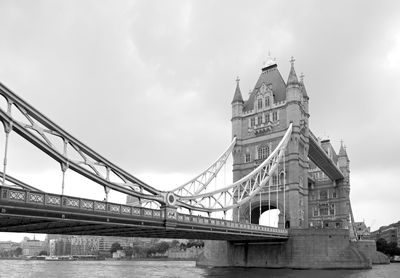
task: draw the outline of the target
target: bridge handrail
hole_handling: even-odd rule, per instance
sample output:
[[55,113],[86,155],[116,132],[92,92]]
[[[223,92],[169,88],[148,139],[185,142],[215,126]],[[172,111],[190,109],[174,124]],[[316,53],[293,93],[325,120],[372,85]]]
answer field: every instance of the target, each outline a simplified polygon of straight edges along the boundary
[[[0,200],[6,200],[12,202],[20,202],[53,207],[61,207],[69,209],[79,209],[86,212],[90,211],[97,212],[104,212],[128,216],[130,215],[148,218],[153,218],[163,220],[165,217],[165,211],[140,207],[100,201],[83,198],[55,194],[42,192],[32,192],[28,190],[13,188],[4,186],[0,186]],[[180,223],[190,223],[203,224],[208,226],[234,228],[249,231],[254,231],[278,234],[287,235],[288,231],[284,229],[247,223],[243,223],[222,219],[190,215],[177,213],[176,221]]]

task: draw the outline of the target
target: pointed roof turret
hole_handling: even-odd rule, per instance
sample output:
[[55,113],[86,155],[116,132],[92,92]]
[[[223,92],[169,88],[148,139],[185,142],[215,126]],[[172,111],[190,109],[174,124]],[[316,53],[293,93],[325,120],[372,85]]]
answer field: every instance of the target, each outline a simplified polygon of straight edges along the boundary
[[300,82],[301,90],[303,97],[308,99],[308,95],[304,84],[304,75],[302,72],[300,75]]
[[343,143],[343,140],[341,140],[341,146],[339,152],[339,154],[337,155],[342,156],[347,156],[346,148]]
[[237,84],[233,99],[231,103],[232,104],[236,102],[244,103],[241,92],[239,85],[239,82],[240,80],[238,76],[236,80]]
[[295,60],[292,55],[290,62],[291,63],[291,67],[287,83],[287,85],[295,85],[299,84],[299,83],[296,73],[294,69],[294,62]]

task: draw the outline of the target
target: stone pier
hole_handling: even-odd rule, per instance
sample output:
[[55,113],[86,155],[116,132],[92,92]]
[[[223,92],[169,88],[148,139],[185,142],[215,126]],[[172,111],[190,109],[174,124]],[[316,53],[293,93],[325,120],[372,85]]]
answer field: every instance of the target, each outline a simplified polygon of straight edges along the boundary
[[344,229],[291,229],[289,232],[290,237],[287,241],[278,243],[239,243],[223,241],[206,241],[203,254],[198,259],[197,266],[233,267],[255,267],[309,269],[309,268],[320,269],[362,269],[371,268],[372,264],[371,254],[375,252],[375,246],[370,244],[355,244],[350,242],[348,230]]

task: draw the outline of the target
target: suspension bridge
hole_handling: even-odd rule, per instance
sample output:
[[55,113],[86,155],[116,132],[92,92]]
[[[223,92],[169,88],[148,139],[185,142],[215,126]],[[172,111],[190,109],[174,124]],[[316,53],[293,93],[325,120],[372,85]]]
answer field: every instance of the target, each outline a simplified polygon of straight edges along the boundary
[[[270,227],[230,220],[226,218],[228,212],[243,205],[256,195],[267,183],[281,161],[291,133],[290,126],[280,144],[270,156],[247,176],[236,182],[218,190],[210,191],[209,186],[217,176],[231,154],[236,142],[236,137],[225,152],[210,166],[195,178],[171,191],[160,191],[150,186],[113,164],[72,136],[1,84],[0,93],[7,102],[7,111],[0,110],[0,118],[4,126],[6,138],[4,164],[2,175],[0,220],[1,218],[0,232],[22,232],[68,234],[106,235],[212,239],[247,240],[287,240],[287,230],[280,228]],[[51,157],[61,165],[61,175],[65,176],[66,170],[73,170],[104,187],[106,198],[111,189],[137,198],[139,206],[131,206],[104,201],[84,199],[70,196],[52,194],[44,192],[7,174],[8,137],[11,132],[15,132]],[[80,162],[69,158],[70,152],[77,152],[81,158]],[[53,141],[57,139],[63,141],[63,150],[58,150]],[[222,219],[211,217],[217,212],[224,212]],[[17,120],[17,113],[23,116],[25,121]],[[119,182],[111,181],[110,175],[118,178]],[[64,178],[61,185],[63,192],[66,185]],[[159,208],[157,209],[148,208],[150,204]],[[200,212],[209,216],[195,215]],[[187,214],[178,212],[186,210]]]
[[[276,61],[269,57],[248,100],[243,100],[238,79],[232,102],[232,141],[224,152],[208,167],[194,178],[172,190],[164,191],[149,185],[110,161],[60,127],[1,83],[0,93],[3,104],[0,109],[0,119],[4,127],[4,160],[0,190],[0,232],[22,232],[56,234],[203,239],[215,241],[210,245],[206,245],[203,261],[204,265],[249,265],[258,266],[266,264],[253,258],[250,264],[248,258],[253,252],[277,261],[271,266],[297,266],[318,264],[318,260],[305,259],[308,255],[317,256],[324,250],[335,250],[341,254],[336,260],[348,255],[349,267],[365,267],[366,263],[353,254],[348,244],[348,238],[356,238],[351,224],[353,220],[350,199],[349,161],[344,145],[337,154],[328,140],[319,140],[309,129],[308,95],[303,80],[296,77],[293,58],[288,79],[285,83],[277,68]],[[15,133],[60,165],[61,182],[58,186],[62,194],[50,193],[8,174],[9,139],[11,133]],[[66,195],[65,188],[69,185],[65,174],[72,171],[96,184],[104,193],[104,199],[98,200]],[[229,158],[233,160],[233,183],[214,186]],[[279,209],[278,228],[259,224],[262,213],[272,209]],[[134,201],[127,204],[109,202],[109,194],[114,191],[124,194]],[[324,259],[321,265],[339,267],[338,262]],[[316,241],[323,249],[306,247]],[[231,244],[245,244],[244,250]],[[260,244],[249,249],[248,243]]]

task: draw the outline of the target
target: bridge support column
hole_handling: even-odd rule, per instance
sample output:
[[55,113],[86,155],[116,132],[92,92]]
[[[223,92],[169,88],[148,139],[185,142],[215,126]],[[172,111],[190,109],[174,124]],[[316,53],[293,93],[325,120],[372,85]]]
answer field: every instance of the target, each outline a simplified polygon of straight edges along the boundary
[[364,255],[360,250],[350,243],[347,229],[292,229],[289,233],[290,236],[288,240],[283,242],[245,243],[221,241],[206,241],[204,251],[197,261],[197,265],[202,266],[228,266],[251,267],[282,268],[290,268],[307,269],[311,268],[320,269],[362,269],[371,268],[371,259]]
[[177,224],[177,208],[173,206],[164,205],[159,208],[164,212],[164,224],[166,228],[166,229],[171,228],[175,228]]

